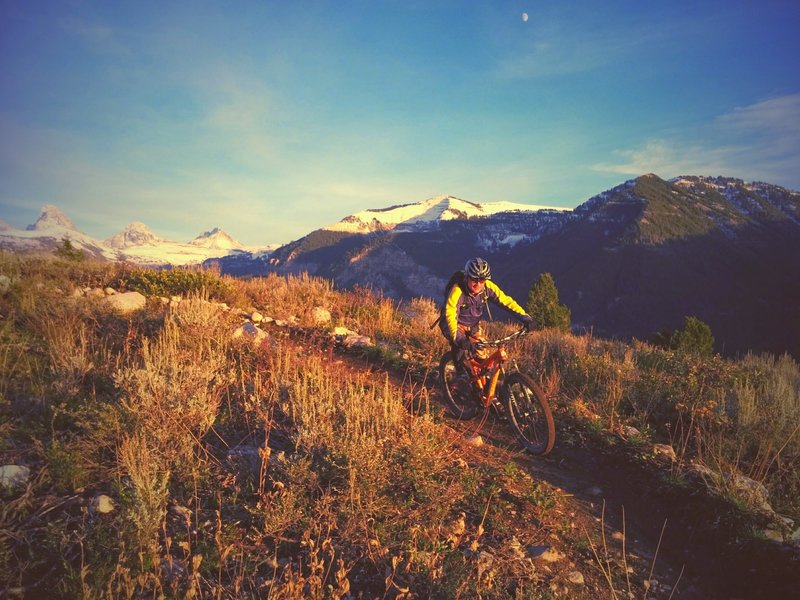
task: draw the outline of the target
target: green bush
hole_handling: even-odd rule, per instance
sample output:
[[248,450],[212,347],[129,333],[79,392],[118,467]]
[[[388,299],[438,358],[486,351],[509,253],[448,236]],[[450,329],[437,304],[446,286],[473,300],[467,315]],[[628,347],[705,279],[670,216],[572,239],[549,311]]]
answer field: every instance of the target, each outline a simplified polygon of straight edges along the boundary
[[137,291],[147,296],[166,296],[179,295],[184,296],[205,290],[210,297],[217,299],[226,299],[234,293],[232,282],[211,271],[184,268],[167,270],[157,270],[138,268],[121,273],[117,283],[118,287],[132,291]]
[[554,328],[564,331],[569,331],[571,326],[571,317],[570,308],[558,302],[558,292],[553,279],[550,273],[541,273],[528,294],[526,310],[534,319],[539,329]]
[[683,329],[675,331],[669,330],[663,330],[655,333],[652,340],[655,345],[682,353],[693,354],[709,358],[713,353],[714,339],[710,327],[698,318],[691,316],[686,316]]

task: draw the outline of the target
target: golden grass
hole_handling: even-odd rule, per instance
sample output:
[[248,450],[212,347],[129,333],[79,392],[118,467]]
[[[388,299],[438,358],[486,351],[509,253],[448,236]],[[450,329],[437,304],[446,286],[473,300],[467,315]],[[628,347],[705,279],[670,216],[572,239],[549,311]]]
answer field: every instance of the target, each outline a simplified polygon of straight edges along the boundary
[[[14,277],[12,288],[0,301],[5,320],[0,325],[0,406],[5,422],[0,428],[3,463],[28,462],[42,467],[25,494],[11,499],[20,517],[1,511],[0,565],[7,574],[0,584],[32,588],[45,576],[63,596],[137,597],[154,595],[220,597],[341,598],[362,589],[381,596],[477,597],[523,586],[546,594],[547,574],[530,570],[510,554],[511,541],[537,543],[546,533],[535,529],[513,534],[511,511],[545,522],[554,500],[527,478],[462,451],[429,408],[427,388],[408,378],[403,385],[338,364],[336,355],[286,340],[279,329],[259,348],[229,338],[240,318],[216,305],[211,289],[222,290],[242,308],[310,327],[316,305],[331,311],[334,325],[344,325],[378,341],[383,352],[426,368],[448,347],[433,323],[439,312],[428,298],[398,304],[369,289],[339,292],[328,281],[303,275],[236,280],[183,294],[182,302],[167,308],[153,302],[145,312],[123,318],[85,302],[63,300],[70,287],[122,279],[118,267],[91,263],[61,269],[41,257],[27,261],[0,252],[0,272]],[[543,330],[525,338],[518,347],[519,366],[535,373],[560,410],[580,411],[607,429],[633,423],[654,441],[671,440],[683,462],[700,455],[722,469],[735,465],[766,483],[786,512],[799,515],[798,440],[800,369],[790,357],[701,360],[650,347]],[[121,510],[103,516],[51,508],[53,494],[80,496],[82,486],[114,496]],[[249,474],[229,461],[228,451],[248,448],[257,463]],[[209,278],[184,275],[152,280],[169,286]],[[492,565],[471,558],[485,548],[500,558]],[[491,329],[500,336],[514,327],[496,323]],[[45,399],[38,411],[30,410],[31,398]],[[60,293],[48,278],[58,272]]]

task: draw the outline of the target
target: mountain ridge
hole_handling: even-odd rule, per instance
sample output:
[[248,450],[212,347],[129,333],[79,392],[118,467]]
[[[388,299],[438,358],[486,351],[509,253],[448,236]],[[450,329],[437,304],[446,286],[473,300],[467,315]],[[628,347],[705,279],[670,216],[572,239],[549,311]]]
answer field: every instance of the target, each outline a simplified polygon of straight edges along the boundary
[[[793,275],[800,264],[800,194],[779,186],[724,177],[680,176],[668,181],[648,173],[597,194],[571,211],[498,212],[481,218],[453,219],[361,233],[320,229],[275,250],[264,268],[280,273],[308,273],[333,280],[339,287],[369,286],[380,289],[387,295],[404,301],[418,295],[439,298],[448,276],[471,256],[480,255],[490,261],[497,282],[523,303],[533,281],[543,271],[552,273],[563,301],[572,309],[574,327],[610,337],[647,339],[658,330],[681,327],[685,316],[696,316],[709,323],[717,339],[717,350],[732,353],[750,350],[800,355],[800,286]],[[241,261],[237,266],[240,274],[248,271]],[[225,272],[225,257],[218,262]]]
[[71,219],[57,207],[51,204],[47,204],[42,207],[40,215],[36,222],[23,229],[18,229],[10,225],[0,226],[0,249],[23,252],[52,251],[59,247],[66,238],[76,249],[100,260],[124,261],[151,267],[202,265],[205,261],[234,253],[249,252],[255,255],[266,250],[262,247],[248,247],[242,244],[218,227],[202,233],[192,240],[185,243],[168,240],[156,236],[148,226],[137,220],[129,224],[116,234],[105,240],[99,240],[79,231]]
[[[373,287],[400,301],[423,295],[438,299],[450,273],[475,254],[490,260],[496,280],[522,303],[539,273],[552,273],[563,302],[571,308],[574,328],[591,330],[600,336],[647,339],[657,330],[680,327],[685,316],[696,316],[709,324],[717,340],[717,350],[732,354],[749,350],[800,355],[800,284],[795,274],[800,263],[800,193],[763,182],[746,182],[735,178],[686,175],[667,180],[648,173],[601,192],[571,210],[504,203],[476,203],[449,196],[436,196],[420,202],[361,211],[279,247],[246,248],[216,227],[185,244],[159,239],[142,223],[133,223],[104,243],[78,232],[69,218],[51,205],[46,205],[38,222],[24,230],[0,229],[0,248],[24,251],[56,248],[64,236],[95,257],[152,266],[200,264],[218,266],[223,273],[239,276],[303,273],[330,279],[340,288]],[[108,245],[114,238],[121,247]]]

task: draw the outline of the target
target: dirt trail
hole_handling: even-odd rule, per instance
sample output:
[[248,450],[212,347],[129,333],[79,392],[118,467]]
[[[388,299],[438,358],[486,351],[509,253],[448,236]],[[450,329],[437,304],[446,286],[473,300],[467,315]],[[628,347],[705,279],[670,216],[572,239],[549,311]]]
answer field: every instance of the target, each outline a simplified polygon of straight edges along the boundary
[[[535,457],[518,450],[518,446],[501,419],[490,416],[479,432],[486,442],[486,451],[507,454],[536,478],[566,492],[574,520],[593,539],[601,560],[605,560],[601,529],[603,524],[609,556],[616,556],[614,569],[619,569],[624,543],[624,558],[632,568],[632,590],[643,590],[642,583],[650,578],[659,582],[642,596],[638,593],[630,597],[740,600],[795,597],[800,585],[800,562],[796,553],[771,542],[759,541],[737,544],[720,524],[720,503],[690,489],[679,489],[664,483],[664,469],[645,468],[626,457],[624,451],[610,452],[561,420],[556,412],[556,442],[554,450],[547,457]],[[389,370],[390,377],[402,391],[411,388],[414,395],[423,384],[429,391],[432,401],[440,402],[436,379],[428,372],[424,379]],[[387,370],[362,356],[346,353],[330,355],[342,368],[372,371],[382,376]],[[461,434],[472,433],[480,420],[479,416],[471,421],[463,422],[447,418],[451,427]],[[609,597],[628,598],[627,588],[615,596],[605,587]],[[590,562],[585,557],[568,557],[573,561]],[[624,580],[625,574],[615,573]]]

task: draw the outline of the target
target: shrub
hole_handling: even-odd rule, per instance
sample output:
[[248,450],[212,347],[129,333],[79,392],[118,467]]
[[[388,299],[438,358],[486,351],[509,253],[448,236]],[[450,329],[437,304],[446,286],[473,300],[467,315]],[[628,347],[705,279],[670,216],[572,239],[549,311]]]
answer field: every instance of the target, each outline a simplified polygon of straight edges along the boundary
[[212,298],[224,300],[231,296],[235,295],[235,286],[231,280],[209,270],[180,268],[164,270],[158,270],[137,268],[131,270],[123,271],[116,282],[117,287],[131,291],[137,291],[146,296],[170,296],[177,295],[184,296],[204,290]]
[[526,310],[533,318],[538,328],[542,329],[551,327],[564,331],[569,331],[571,326],[571,317],[569,308],[558,302],[558,292],[553,279],[550,273],[541,273],[528,294]]

